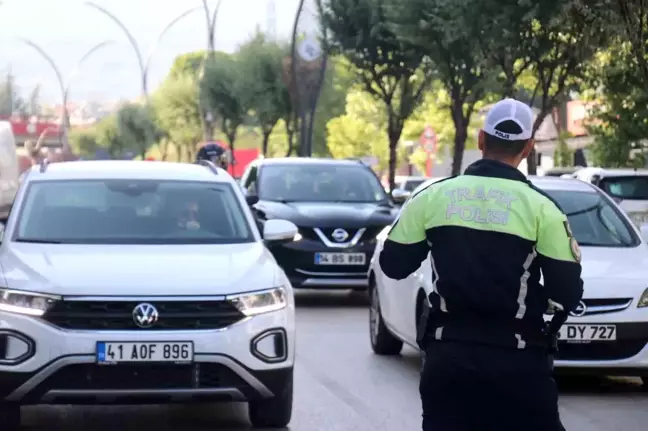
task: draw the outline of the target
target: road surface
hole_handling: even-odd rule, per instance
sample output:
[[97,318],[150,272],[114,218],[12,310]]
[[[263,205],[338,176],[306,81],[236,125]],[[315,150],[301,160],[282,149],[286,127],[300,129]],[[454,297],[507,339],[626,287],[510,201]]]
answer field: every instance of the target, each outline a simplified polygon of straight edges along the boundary
[[[412,349],[406,349],[400,357],[377,357],[372,354],[367,336],[367,307],[364,298],[343,293],[300,293],[298,297],[298,332],[295,405],[290,431],[420,431],[420,405],[417,392],[418,356]],[[240,404],[215,408],[178,406],[47,408],[40,407],[25,409],[24,424],[29,431],[140,431],[144,430],[171,431],[249,430],[244,407]],[[643,391],[638,382],[630,380],[578,380],[560,381],[562,417],[568,431],[642,431],[648,428],[648,391]]]

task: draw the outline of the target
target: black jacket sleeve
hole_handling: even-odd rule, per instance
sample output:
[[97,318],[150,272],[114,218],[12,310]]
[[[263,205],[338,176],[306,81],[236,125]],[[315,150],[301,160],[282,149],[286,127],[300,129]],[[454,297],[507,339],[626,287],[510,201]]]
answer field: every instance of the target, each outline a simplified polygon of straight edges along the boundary
[[541,268],[544,280],[544,288],[549,299],[561,305],[566,312],[572,311],[583,297],[583,282],[581,278],[581,254],[578,244],[574,238],[566,216],[562,212],[555,204],[548,201],[540,215],[536,250],[538,254],[537,258]]
[[425,228],[427,208],[428,193],[424,191],[413,197],[403,208],[397,220],[389,233],[379,257],[379,263],[383,272],[387,277],[398,280],[404,279],[417,270],[430,251],[427,241]]

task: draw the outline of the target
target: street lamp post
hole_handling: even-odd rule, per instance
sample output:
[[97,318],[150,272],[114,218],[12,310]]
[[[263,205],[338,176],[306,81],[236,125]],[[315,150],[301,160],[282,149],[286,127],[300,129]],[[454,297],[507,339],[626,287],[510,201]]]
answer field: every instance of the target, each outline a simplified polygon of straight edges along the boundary
[[[218,0],[212,13],[207,0],[202,0],[202,8],[205,15],[207,31],[207,50],[201,64],[199,75],[199,91],[202,91],[202,86],[200,81],[204,80],[206,67],[208,61],[214,61],[215,47],[215,38],[216,22],[222,2],[222,0]],[[199,100],[199,109],[204,128],[204,137],[207,142],[213,140],[213,123],[215,118],[209,106],[206,107],[204,98],[200,93]]]
[[62,107],[61,129],[59,132],[59,141],[65,151],[69,150],[69,145],[67,141],[68,131],[70,125],[69,122],[68,101],[71,84],[74,77],[78,72],[81,65],[93,54],[100,49],[112,43],[112,41],[105,41],[98,44],[89,49],[80,59],[67,77],[67,79],[65,79],[60,69],[52,58],[43,48],[33,41],[22,37],[20,40],[35,50],[50,66],[54,72],[61,92],[63,106]]
[[312,156],[313,148],[313,132],[315,115],[319,97],[326,71],[328,58],[319,18],[319,12],[322,5],[321,0],[300,0],[294,23],[292,39],[291,62],[292,74],[295,81],[295,90],[300,120],[300,135],[299,156],[306,157]]
[[123,22],[115,15],[103,7],[92,2],[86,2],[85,4],[97,10],[108,17],[119,26],[126,36],[136,55],[140,72],[140,78],[141,90],[147,104],[149,103],[148,80],[148,74],[152,57],[164,36],[171,28],[183,18],[196,11],[203,8],[200,6],[192,7],[177,16],[166,25],[159,34],[156,41],[149,51],[146,57],[144,57],[136,40]]

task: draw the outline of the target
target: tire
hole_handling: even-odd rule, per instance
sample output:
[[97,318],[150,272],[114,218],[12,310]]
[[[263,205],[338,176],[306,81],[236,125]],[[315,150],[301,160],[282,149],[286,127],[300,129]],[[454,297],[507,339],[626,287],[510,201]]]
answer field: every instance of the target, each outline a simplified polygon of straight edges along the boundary
[[12,404],[4,403],[0,402],[0,421],[1,427],[3,431],[19,431],[21,426],[21,412],[20,405],[16,404]]
[[369,295],[370,309],[369,321],[371,346],[375,354],[382,355],[397,355],[401,353],[403,346],[403,342],[392,335],[384,323],[380,307],[380,303],[377,286],[373,285],[370,289]]
[[291,372],[285,383],[283,392],[272,398],[253,401],[249,402],[249,418],[250,422],[254,428],[285,428],[290,422],[292,416],[293,400],[293,373]]

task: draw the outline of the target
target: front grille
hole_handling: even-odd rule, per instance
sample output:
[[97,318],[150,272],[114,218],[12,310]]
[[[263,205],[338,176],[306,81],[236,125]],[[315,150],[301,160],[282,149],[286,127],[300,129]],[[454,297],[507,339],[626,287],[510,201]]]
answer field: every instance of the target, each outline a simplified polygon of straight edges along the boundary
[[101,365],[93,364],[75,364],[64,367],[44,381],[37,392],[44,392],[50,390],[149,390],[208,388],[235,388],[247,390],[247,385],[239,376],[226,366],[218,363],[196,363],[191,365],[157,364]]
[[586,307],[586,311],[584,316],[602,314],[624,310],[632,303],[632,298],[598,298],[594,299],[584,299],[582,300]]
[[617,360],[629,358],[638,354],[646,345],[646,340],[621,340],[614,342],[569,343],[560,343],[556,359],[563,360]]
[[147,328],[140,328],[133,319],[133,310],[141,301],[59,301],[44,316],[45,320],[63,329],[90,330],[200,330],[225,328],[245,318],[243,314],[229,302],[224,300],[193,301],[148,301],[158,310],[159,318],[155,324]]
[[[364,242],[374,240],[377,235],[381,232],[384,226],[370,226],[365,228],[365,231],[361,237],[359,242]],[[300,228],[300,234],[305,238],[311,240],[322,241],[312,228]],[[338,243],[330,236],[337,228],[318,228],[326,237],[331,242]],[[359,228],[342,228],[347,231],[349,236],[347,240],[342,243],[351,241],[358,232]]]

